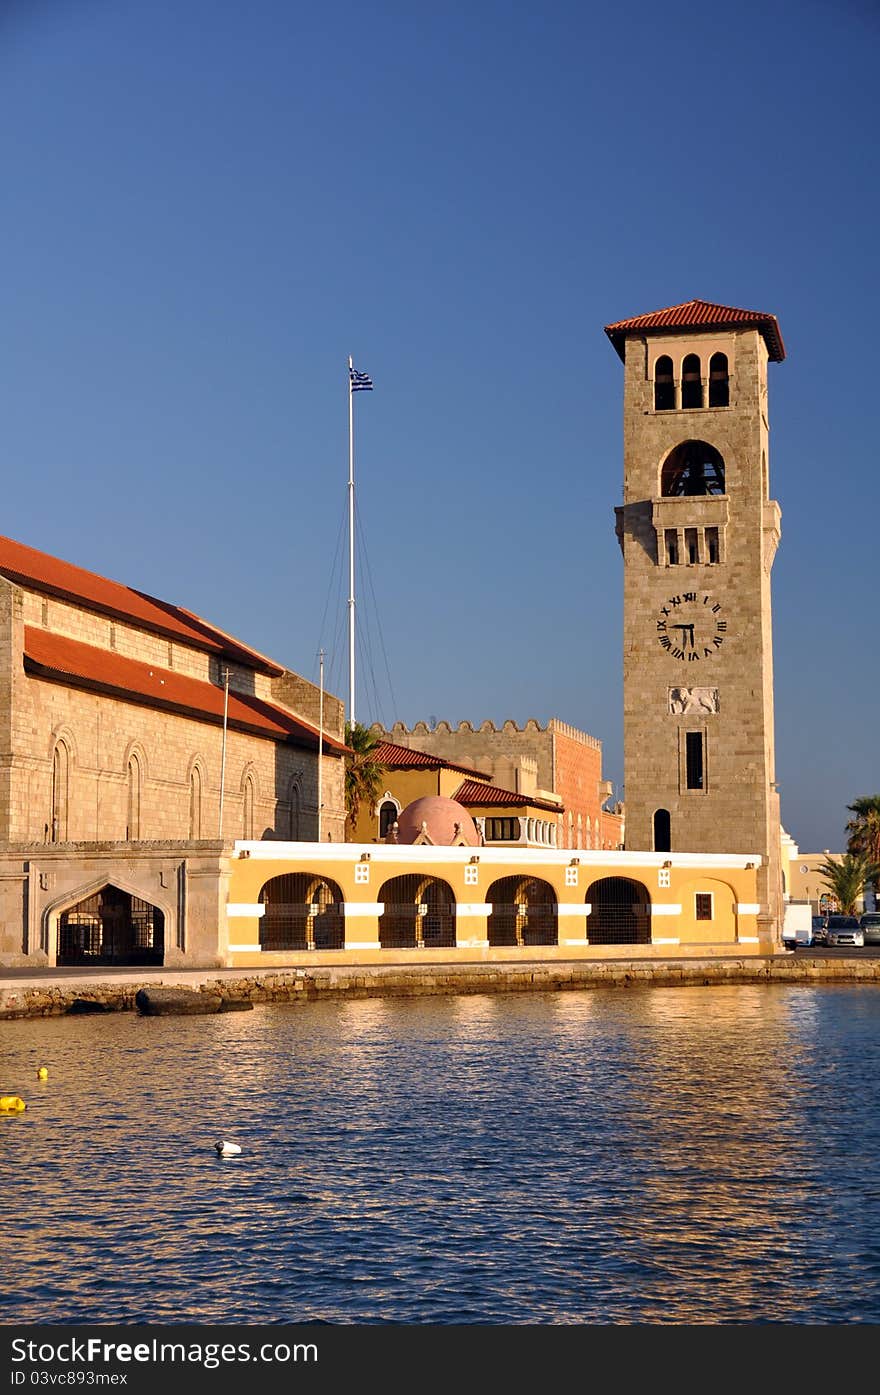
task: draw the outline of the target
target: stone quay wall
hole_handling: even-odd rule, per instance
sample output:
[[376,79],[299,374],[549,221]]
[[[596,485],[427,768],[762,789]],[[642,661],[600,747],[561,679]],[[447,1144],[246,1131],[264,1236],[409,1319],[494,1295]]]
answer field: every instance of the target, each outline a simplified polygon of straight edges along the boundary
[[226,998],[261,1003],[298,1003],[328,998],[357,998],[479,993],[497,993],[612,988],[714,986],[736,984],[880,984],[880,959],[799,957],[788,954],[680,962],[617,960],[598,962],[497,963],[460,966],[438,963],[423,967],[406,965],[346,966],[280,971],[190,971],[178,974],[149,972],[123,980],[95,974],[17,983],[11,979],[0,980],[0,1020],[66,1015],[76,1000],[95,1002],[97,1011],[134,1011],[137,989],[156,985],[185,986]]

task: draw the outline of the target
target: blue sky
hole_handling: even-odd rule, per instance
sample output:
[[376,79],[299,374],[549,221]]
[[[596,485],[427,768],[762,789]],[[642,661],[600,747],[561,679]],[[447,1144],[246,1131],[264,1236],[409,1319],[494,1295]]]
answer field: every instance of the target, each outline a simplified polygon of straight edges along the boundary
[[346,695],[345,578],[335,558],[344,518],[348,459],[347,354],[376,384],[356,398],[356,485],[362,535],[357,716],[362,720],[562,718],[602,739],[606,776],[622,782],[622,572],[612,513],[621,496],[622,368],[602,329],[605,323],[696,297],[778,314],[789,358],[770,368],[771,491],[783,508],[783,537],[773,574],[778,773],[785,824],[804,852],[842,847],[849,800],[879,790],[876,568],[880,492],[877,443],[878,203],[876,76],[880,10],[865,0],[690,7],[484,0],[323,6],[278,0],[0,0],[0,199],[5,273],[0,284],[3,533],[197,611],[311,678],[323,645],[329,688]]

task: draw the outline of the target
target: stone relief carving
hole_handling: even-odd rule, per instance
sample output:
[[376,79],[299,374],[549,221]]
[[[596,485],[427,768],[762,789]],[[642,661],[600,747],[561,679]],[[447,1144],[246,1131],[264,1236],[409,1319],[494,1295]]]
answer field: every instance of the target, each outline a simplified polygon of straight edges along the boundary
[[719,692],[718,688],[694,687],[670,687],[668,691],[668,713],[678,715],[696,713],[719,713]]

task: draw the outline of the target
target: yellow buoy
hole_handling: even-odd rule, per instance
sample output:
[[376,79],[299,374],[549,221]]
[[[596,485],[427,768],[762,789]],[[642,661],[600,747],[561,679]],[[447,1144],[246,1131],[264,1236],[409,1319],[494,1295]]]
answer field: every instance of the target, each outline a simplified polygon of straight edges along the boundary
[[48,1078],[48,1069],[45,1067],[40,1067],[37,1072],[37,1079],[44,1080]]
[[0,1096],[0,1111],[7,1112],[19,1112],[24,1111],[27,1107],[25,1101],[18,1096]]

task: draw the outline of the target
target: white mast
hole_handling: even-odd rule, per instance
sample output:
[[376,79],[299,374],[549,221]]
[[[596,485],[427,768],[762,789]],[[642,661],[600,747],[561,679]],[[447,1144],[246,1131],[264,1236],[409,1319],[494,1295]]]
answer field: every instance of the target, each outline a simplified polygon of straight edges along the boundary
[[349,623],[349,721],[352,727],[355,723],[355,584],[354,561],[354,457],[353,434],[353,360],[349,354],[349,469],[348,492],[349,536],[349,597],[348,601]]
[[322,768],[323,738],[323,709],[324,687],[324,651],[322,647],[319,652],[320,693],[319,702],[319,740],[318,745],[317,802],[318,806],[317,815],[317,840],[320,844],[322,836]]

